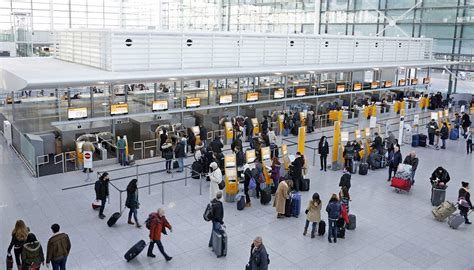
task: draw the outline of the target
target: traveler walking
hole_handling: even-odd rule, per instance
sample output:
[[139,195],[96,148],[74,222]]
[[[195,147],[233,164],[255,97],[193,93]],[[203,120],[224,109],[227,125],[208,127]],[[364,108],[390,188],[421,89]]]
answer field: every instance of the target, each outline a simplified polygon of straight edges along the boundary
[[110,180],[108,172],[104,172],[95,183],[95,187],[96,199],[101,201],[101,205],[99,211],[99,218],[103,220],[106,216],[103,214],[105,207],[106,202],[109,195],[109,182]]
[[269,257],[269,256],[263,243],[262,237],[258,236],[254,239],[254,240],[251,246],[250,256],[248,264],[246,266],[246,270],[268,270],[268,266],[270,262]]
[[320,163],[321,167],[320,169],[322,172],[323,168],[325,172],[327,168],[327,159],[329,152],[329,147],[326,136],[322,136],[319,143],[318,150],[318,151],[320,155]]
[[[93,153],[95,152],[95,148],[92,142],[91,142],[87,140],[83,143],[82,148],[83,154],[85,151],[89,151]],[[88,169],[90,173],[94,171],[90,168],[89,169],[85,168],[83,170],[84,174],[85,172],[86,174]]]
[[126,142],[123,136],[120,136],[120,138],[117,143],[118,153],[119,164],[122,166],[126,166]]
[[351,174],[348,167],[345,167],[343,170],[343,174],[340,179],[339,186],[340,187],[346,187],[348,191],[349,190],[351,186]]
[[467,132],[471,125],[470,115],[464,112],[461,115],[461,125],[463,129],[463,134],[465,134]]
[[328,239],[329,243],[332,243],[331,238],[332,237],[335,244],[337,241],[337,228],[336,223],[339,218],[340,218],[342,209],[341,204],[338,199],[338,197],[336,194],[332,194],[332,195],[328,204],[326,208],[326,212],[328,213]]
[[321,220],[321,213],[322,203],[320,199],[320,197],[318,193],[314,193],[311,200],[309,201],[308,206],[305,211],[306,215],[306,221],[304,229],[303,235],[307,235],[307,230],[310,222],[312,222],[312,225],[311,238],[315,238],[317,222],[318,224]]
[[183,172],[184,170],[184,159],[186,156],[185,149],[186,141],[183,137],[181,140],[179,140],[176,146],[174,151],[175,155],[175,159],[176,158],[178,162],[179,168],[177,171],[178,172]]
[[212,200],[217,197],[216,196],[219,189],[219,184],[222,180],[222,174],[221,170],[217,164],[216,162],[211,162],[210,167],[211,171],[208,176],[210,180],[210,184],[209,199]]
[[15,224],[14,228],[12,232],[12,236],[11,241],[8,247],[7,252],[11,256],[11,252],[12,248],[13,248],[16,265],[17,265],[18,269],[21,269],[22,263],[21,257],[22,253],[23,246],[25,243],[27,239],[29,233],[29,229],[25,224],[23,220],[17,220]]
[[53,234],[49,240],[47,247],[46,266],[49,267],[49,263],[51,262],[53,270],[66,270],[67,258],[70,252],[71,248],[71,243],[69,237],[66,233],[60,232],[60,226],[57,224],[53,224],[51,227]]
[[472,154],[472,146],[473,142],[472,137],[473,139],[472,129],[470,128],[469,127],[467,131],[464,136],[464,137],[466,141],[466,146],[467,154]]
[[468,212],[473,209],[473,206],[470,199],[470,190],[469,183],[467,182],[462,182],[462,186],[459,190],[458,197],[458,209],[460,210],[460,214],[464,217],[465,221],[465,224],[471,224],[471,223],[468,218]]
[[275,197],[273,205],[276,209],[277,214],[277,218],[283,218],[285,213],[285,209],[287,201],[289,198],[289,193],[293,186],[293,181],[291,180],[284,180],[286,181],[281,181],[278,186],[277,190],[275,194]]
[[406,164],[413,166],[412,167],[411,176],[412,174],[412,185],[413,185],[415,181],[414,177],[416,172],[419,160],[416,156],[416,152],[415,151],[411,151],[405,158],[403,163]]
[[212,244],[213,232],[215,231],[219,233],[223,232],[224,221],[223,220],[224,214],[224,210],[223,205],[221,201],[222,197],[223,196],[222,191],[218,191],[215,198],[210,202],[212,207],[212,228],[211,235],[208,246],[212,248]]
[[[127,196],[125,206],[130,209],[128,217],[128,224],[133,225],[137,224],[136,225],[137,228],[140,228],[141,226],[138,221],[137,215],[137,211],[139,208],[140,204],[138,198],[138,194],[137,179],[132,179],[129,183],[127,187]],[[132,214],[135,220],[135,224],[132,220]]]
[[22,250],[22,270],[39,270],[41,265],[44,265],[45,259],[43,250],[41,245],[34,234],[30,233],[27,238]]
[[395,145],[394,147],[394,151],[391,153],[389,153],[388,163],[389,165],[389,171],[388,180],[390,183],[392,176],[392,172],[394,176],[396,172],[400,163],[403,161],[402,156],[400,152],[400,149],[398,145]]
[[172,258],[164,250],[161,240],[161,235],[163,231],[167,228],[172,232],[172,227],[168,221],[165,216],[165,211],[163,208],[159,208],[157,212],[149,215],[150,223],[150,235],[149,233],[150,242],[147,254],[148,257],[157,257],[153,253],[154,244],[156,244],[159,250],[166,260],[166,261],[170,261]]

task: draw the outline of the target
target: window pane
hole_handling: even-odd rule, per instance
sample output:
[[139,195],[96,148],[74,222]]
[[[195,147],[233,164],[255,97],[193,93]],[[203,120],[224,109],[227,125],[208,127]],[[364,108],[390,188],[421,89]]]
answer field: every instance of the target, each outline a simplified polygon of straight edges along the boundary
[[462,43],[461,50],[461,54],[469,54],[474,55],[474,40],[463,40]]
[[433,38],[447,38],[454,37],[454,26],[442,26],[428,25],[424,25],[423,24],[421,33],[424,37]]
[[335,35],[340,34],[344,35],[346,30],[346,26],[344,25],[328,25],[328,30],[327,34]]
[[434,43],[434,49],[433,47],[434,52],[443,53],[451,53],[452,51],[453,44],[453,40],[436,40]]
[[424,0],[423,3],[424,7],[453,7],[457,6],[457,1],[449,0]]
[[409,8],[415,5],[415,0],[387,0],[387,8]]
[[359,10],[364,9],[378,9],[378,1],[370,0],[356,0],[355,5],[355,9]]
[[348,1],[346,0],[328,0],[328,10],[347,10]]
[[356,25],[358,24],[354,25],[354,35],[367,36],[371,35],[375,35],[377,32],[377,26],[375,25]]
[[441,22],[445,23],[452,22],[456,22],[456,11],[458,11],[455,8],[451,9],[425,9],[423,15],[422,22],[433,23],[437,23]]

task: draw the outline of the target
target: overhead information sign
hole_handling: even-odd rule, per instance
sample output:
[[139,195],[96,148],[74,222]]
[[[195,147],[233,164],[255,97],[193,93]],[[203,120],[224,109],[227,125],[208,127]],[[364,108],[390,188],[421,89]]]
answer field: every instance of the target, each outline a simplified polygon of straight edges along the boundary
[[298,97],[305,96],[306,94],[306,89],[304,88],[297,88],[296,91],[296,96]]
[[83,119],[88,117],[88,115],[87,108],[85,107],[81,108],[68,108],[68,119],[72,120],[73,119]]
[[153,111],[164,111],[168,110],[168,101],[166,100],[155,100],[157,101],[153,101],[152,108]]
[[362,89],[362,84],[360,83],[355,83],[354,86],[354,91],[357,91]]
[[284,89],[280,88],[274,91],[274,99],[280,99],[284,98]]
[[232,102],[232,95],[221,95],[219,101],[219,102],[221,105],[226,104],[231,104]]
[[379,82],[374,81],[374,82],[371,83],[371,89],[375,89],[379,87]]
[[344,92],[345,90],[345,85],[337,85],[337,92]]
[[390,80],[388,80],[384,82],[384,87],[387,88],[392,87],[392,81]]
[[112,104],[111,107],[110,114],[113,115],[117,115],[128,114],[129,110],[128,104],[126,103],[122,103],[118,104]]
[[187,108],[191,108],[200,107],[200,98],[187,98],[186,101],[186,106]]
[[259,93],[257,92],[248,92],[246,98],[247,96],[246,101],[249,102],[258,101],[259,97]]

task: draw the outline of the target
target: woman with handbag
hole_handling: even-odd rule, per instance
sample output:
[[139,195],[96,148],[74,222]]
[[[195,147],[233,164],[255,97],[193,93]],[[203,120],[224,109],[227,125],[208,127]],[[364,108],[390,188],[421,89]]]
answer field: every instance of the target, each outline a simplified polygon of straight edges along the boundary
[[162,150],[163,157],[165,158],[166,162],[166,170],[169,175],[171,173],[171,169],[173,156],[173,150],[172,143],[171,139],[167,139],[165,143],[161,146]]
[[304,230],[303,235],[307,235],[307,230],[309,226],[309,223],[312,222],[312,225],[311,238],[315,238],[316,230],[316,226],[321,220],[321,213],[322,203],[320,199],[320,197],[318,193],[314,193],[311,200],[309,201],[307,209],[305,211],[306,217],[306,221]]
[[473,206],[470,199],[469,184],[468,182],[462,182],[462,186],[459,191],[458,202],[458,209],[460,210],[460,214],[464,217],[465,221],[465,224],[471,224],[471,223],[468,218],[468,216],[469,210],[473,209]]
[[[137,179],[132,179],[129,183],[127,187],[127,196],[125,206],[130,209],[128,217],[128,224],[133,225],[137,224],[136,225],[137,228],[140,228],[141,226],[138,221],[137,215],[137,211],[139,208],[140,204],[138,198],[138,194]],[[135,220],[135,224],[132,220],[132,214]]]
[[18,269],[21,269],[22,264],[21,257],[23,246],[25,243],[27,239],[29,233],[29,229],[28,228],[25,224],[23,220],[17,220],[14,228],[12,232],[12,238],[7,250],[7,252],[10,256],[13,247],[15,259]]

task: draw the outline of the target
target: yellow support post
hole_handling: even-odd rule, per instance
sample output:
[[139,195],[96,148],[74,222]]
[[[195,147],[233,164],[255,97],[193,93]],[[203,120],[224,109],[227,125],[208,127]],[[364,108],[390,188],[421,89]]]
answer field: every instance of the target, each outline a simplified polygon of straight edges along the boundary
[[298,132],[298,152],[300,152],[303,156],[304,154],[304,147],[305,141],[306,127],[302,126],[304,127],[299,127]]
[[269,186],[272,182],[270,175],[268,171],[267,167],[270,167],[272,162],[271,160],[270,147],[262,147],[261,150],[261,160],[264,174],[265,182]]
[[[370,116],[374,116],[374,118],[377,114],[377,110],[376,105],[372,105],[371,108]],[[342,121],[342,118],[341,119]]]
[[237,193],[238,191],[238,180],[237,175],[236,158],[235,154],[229,154],[224,157],[224,161],[225,179],[226,183],[225,190],[227,194],[233,195]]
[[226,140],[229,141],[227,142],[232,141],[233,137],[233,130],[232,123],[230,122],[226,122],[223,124],[225,124]]
[[288,153],[288,149],[286,144],[282,144],[281,148],[283,161],[285,170],[288,171],[289,169],[290,162]]
[[341,129],[341,125],[340,121],[335,121],[334,126],[334,135],[332,157],[332,166],[331,166],[333,170],[338,170],[339,168],[338,164],[339,156],[340,136]]
[[258,134],[260,132],[258,119],[256,118],[252,118],[251,120],[254,128],[253,129],[253,134],[254,136]]

